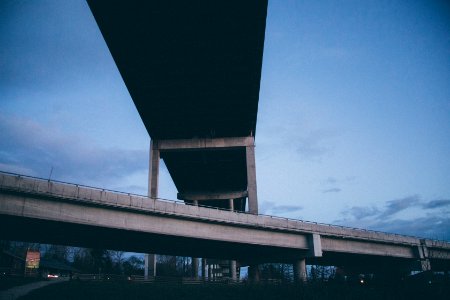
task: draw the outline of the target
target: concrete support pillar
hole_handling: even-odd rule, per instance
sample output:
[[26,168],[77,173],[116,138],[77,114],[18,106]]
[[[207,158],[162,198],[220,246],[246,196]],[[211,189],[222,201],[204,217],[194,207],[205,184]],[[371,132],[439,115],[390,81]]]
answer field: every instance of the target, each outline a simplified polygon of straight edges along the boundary
[[205,280],[206,280],[207,276],[207,266],[206,262],[207,263],[205,258],[203,258],[201,259],[202,269],[202,279]]
[[421,241],[420,239],[420,244],[418,247],[418,253],[420,261],[421,267],[421,271],[427,271],[431,270],[431,266],[429,258],[429,251],[427,247],[426,242],[423,238]]
[[150,150],[149,169],[149,173],[148,196],[151,198],[158,198],[159,173],[160,155],[160,151],[157,146],[157,142],[152,140],[150,143]]
[[257,265],[250,265],[248,268],[248,276],[249,282],[255,283],[259,282],[259,266]]
[[149,254],[145,254],[144,257],[144,278],[147,279],[148,279],[149,267]]
[[294,282],[301,283],[307,282],[306,281],[307,277],[306,270],[306,263],[305,259],[302,259],[295,261],[293,265],[294,277]]
[[237,280],[236,263],[236,261],[235,260],[231,260],[230,263],[230,275],[232,280],[235,281]]
[[194,206],[198,206],[198,200],[193,200],[193,204]]
[[257,193],[256,174],[255,153],[255,149],[254,144],[250,146],[246,146],[246,155],[247,177],[247,184],[248,200],[248,204],[249,212],[253,214],[258,214],[258,206]]
[[192,267],[193,277],[197,279],[199,274],[199,259],[197,258],[192,258]]
[[156,276],[156,255],[154,254],[145,254],[144,257],[144,275],[145,279],[148,279],[149,276]]
[[234,211],[234,199],[230,199],[229,202],[229,209],[230,211]]
[[[160,153],[155,141],[154,143],[153,139],[150,143],[149,171],[148,184],[148,197],[153,198],[158,198],[159,173]],[[145,254],[144,259],[144,275],[146,279],[149,276],[156,276],[156,254]]]
[[212,279],[212,273],[213,265],[210,264],[208,267],[208,280],[211,281]]

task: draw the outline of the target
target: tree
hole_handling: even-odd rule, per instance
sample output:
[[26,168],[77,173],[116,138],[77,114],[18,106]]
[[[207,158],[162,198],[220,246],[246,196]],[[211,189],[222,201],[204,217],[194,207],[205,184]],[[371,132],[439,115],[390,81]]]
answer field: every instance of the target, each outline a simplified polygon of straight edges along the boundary
[[131,256],[123,262],[123,270],[124,274],[129,275],[143,275],[144,273],[144,261],[143,259],[133,255],[134,256]]
[[69,247],[60,245],[43,245],[44,250],[43,257],[44,258],[56,260],[67,263],[69,259]]

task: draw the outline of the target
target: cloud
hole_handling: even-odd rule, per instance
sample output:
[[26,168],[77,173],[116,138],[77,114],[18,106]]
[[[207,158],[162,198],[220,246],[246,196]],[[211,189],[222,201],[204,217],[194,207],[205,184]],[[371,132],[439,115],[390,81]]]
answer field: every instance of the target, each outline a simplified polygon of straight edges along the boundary
[[430,209],[439,208],[450,206],[450,199],[442,199],[440,200],[433,200],[423,204],[422,207],[426,209]]
[[329,131],[325,130],[312,130],[307,135],[296,138],[297,152],[302,156],[307,159],[318,160],[323,156],[333,150],[330,140],[336,136],[335,134]]
[[332,188],[324,190],[321,192],[326,193],[337,193],[342,191],[342,189],[340,188]]
[[388,217],[393,215],[408,208],[418,205],[420,201],[419,197],[416,195],[412,195],[414,196],[409,196],[404,198],[387,201],[387,204],[383,212],[380,216],[382,218]]
[[298,205],[278,205],[274,202],[266,201],[260,204],[260,209],[261,213],[266,214],[278,214],[296,212],[303,209],[303,207]]
[[[384,206],[380,207],[372,206],[354,206],[340,213],[345,217],[340,220],[336,220],[334,223],[346,226],[363,228],[380,231],[394,233],[424,237],[429,238],[450,240],[450,218],[447,210],[441,208],[450,207],[450,200],[446,199],[438,199],[425,202],[417,195],[412,195],[403,198],[387,201]],[[419,218],[409,219],[399,219],[395,214],[411,208],[418,208],[422,209],[422,214]]]
[[338,181],[339,180],[333,177],[329,177],[323,181],[325,182],[323,183],[328,184],[336,184]]
[[48,177],[53,167],[52,179],[92,185],[101,184],[109,184],[133,173],[145,171],[148,167],[147,150],[104,149],[82,136],[65,134],[57,129],[46,127],[36,122],[15,117],[0,115],[0,139],[2,143],[0,149],[0,170],[17,172],[40,177]]
[[353,219],[360,220],[369,217],[374,216],[380,213],[379,209],[375,207],[353,207],[344,213],[347,215],[350,215]]
[[450,240],[450,218],[445,216],[439,216],[427,215],[420,218],[415,219],[414,221],[404,220],[380,221],[370,226],[371,229],[379,230],[381,231],[393,233],[409,235],[420,237],[424,237],[441,240]]

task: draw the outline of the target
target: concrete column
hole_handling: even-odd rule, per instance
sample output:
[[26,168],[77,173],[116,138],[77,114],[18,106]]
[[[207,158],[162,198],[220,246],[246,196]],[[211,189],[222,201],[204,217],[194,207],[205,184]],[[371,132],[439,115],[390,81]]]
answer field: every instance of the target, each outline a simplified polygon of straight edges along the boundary
[[148,196],[152,198],[157,198],[158,196],[159,173],[160,153],[159,149],[157,147],[157,142],[152,140],[150,144],[150,150],[149,169],[149,173]]
[[156,255],[154,254],[145,254],[144,257],[144,275],[145,279],[148,279],[149,276],[156,276]]
[[231,260],[230,263],[230,275],[232,280],[235,281],[237,280],[236,263],[236,261],[235,260]]
[[199,268],[199,259],[193,257],[192,260],[192,265],[193,277],[197,279],[198,278]]
[[[232,280],[236,281],[237,279],[236,264],[236,260],[230,260],[230,276]],[[229,202],[229,209],[230,211],[234,211],[234,199],[230,199]]]
[[207,270],[206,259],[204,258],[201,259],[202,269],[202,276],[203,280],[206,280],[207,276]]
[[[148,188],[148,197],[153,198],[158,198],[159,173],[160,150],[157,147],[157,142],[151,140],[150,145],[149,167]],[[145,266],[144,267],[144,275],[146,279],[149,276],[156,276],[156,254],[145,254],[144,259]]]
[[208,280],[211,281],[212,279],[212,266],[210,263],[208,266],[208,271],[207,269],[208,273]]
[[[197,279],[198,278],[199,268],[199,258],[195,257],[191,257],[192,265],[192,269],[193,277]],[[198,202],[197,200],[193,200],[193,205],[198,206]]]
[[294,275],[294,282],[301,283],[307,282],[306,281],[307,277],[306,270],[306,263],[305,259],[302,259],[295,261],[293,265]]
[[250,265],[248,268],[248,278],[249,282],[255,283],[259,282],[259,266],[257,265]]
[[144,278],[147,279],[148,279],[149,265],[149,254],[145,254],[144,257]]
[[248,204],[249,212],[253,214],[258,214],[258,209],[257,190],[256,177],[255,154],[254,145],[250,146],[246,146],[246,155],[247,177],[247,184],[248,200]]

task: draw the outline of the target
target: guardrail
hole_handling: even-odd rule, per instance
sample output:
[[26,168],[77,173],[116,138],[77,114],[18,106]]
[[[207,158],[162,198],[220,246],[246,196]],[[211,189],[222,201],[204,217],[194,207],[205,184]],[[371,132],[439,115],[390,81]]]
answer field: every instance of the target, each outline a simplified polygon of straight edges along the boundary
[[[155,201],[161,201],[167,203],[172,203],[174,206],[171,211],[158,209],[157,202],[153,203],[153,212],[172,215],[180,215],[176,211],[176,206],[179,205],[187,206],[183,201],[160,198],[152,198],[142,195],[106,189],[54,180],[50,180],[32,176],[0,171],[1,174],[17,178],[17,180],[24,179],[34,180],[33,185],[28,187],[28,190],[23,187],[15,190],[22,192],[30,192],[34,193],[39,192],[39,185],[46,182],[48,186],[47,193],[58,198],[75,199],[83,201],[94,201],[92,196],[95,192],[100,193],[100,198],[107,193],[111,193],[116,195],[116,203],[110,202],[102,202],[101,205],[131,208],[136,208],[135,204],[140,201],[141,205],[140,209],[145,209],[144,205],[149,199]],[[274,229],[284,229],[297,231],[308,232],[305,228],[299,229],[295,225],[298,223],[307,225],[309,224],[321,227],[323,232],[318,232],[319,234],[340,236],[341,237],[351,237],[359,239],[367,239],[385,242],[394,242],[400,244],[420,244],[421,238],[413,236],[397,234],[359,228],[349,227],[295,219],[268,215],[260,214],[256,216],[263,219],[260,223],[256,218],[256,226]],[[226,219],[222,218],[209,218],[209,220],[230,223],[236,223],[249,225],[248,218],[254,218],[255,215],[244,212],[231,211],[220,208],[200,205],[197,207],[222,211],[229,213],[239,214],[247,216],[246,222]],[[444,241],[427,239],[432,244],[437,244],[446,245],[450,250],[450,243]],[[4,184],[4,180],[5,176],[2,176],[1,188],[12,190],[11,186]],[[129,205],[124,205],[124,201],[119,204],[119,196],[128,198]],[[58,192],[52,190],[53,184],[57,184],[62,186],[62,190]],[[188,215],[194,218],[204,218],[208,219],[208,216],[197,214]],[[77,192],[67,195],[65,189],[66,185],[72,192],[74,187]],[[80,197],[80,190],[84,192],[89,191],[91,196],[86,197],[86,194]],[[269,225],[265,223],[274,224],[268,220],[279,220],[277,226]],[[359,234],[370,234],[369,238]],[[346,232],[338,232],[334,229],[337,229]]]

